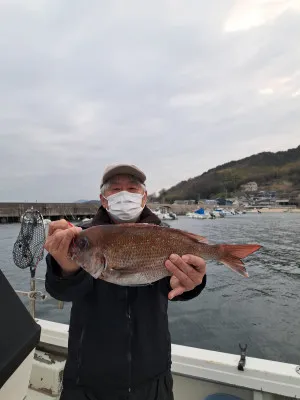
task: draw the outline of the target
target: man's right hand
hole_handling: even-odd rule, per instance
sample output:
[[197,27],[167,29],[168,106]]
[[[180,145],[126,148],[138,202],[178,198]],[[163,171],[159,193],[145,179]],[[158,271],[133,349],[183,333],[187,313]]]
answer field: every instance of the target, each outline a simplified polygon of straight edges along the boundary
[[77,263],[71,260],[67,257],[69,247],[72,240],[83,228],[72,226],[64,219],[63,219],[49,223],[48,235],[44,247],[54,258],[63,270],[63,271],[67,273],[71,273],[76,272],[80,268]]

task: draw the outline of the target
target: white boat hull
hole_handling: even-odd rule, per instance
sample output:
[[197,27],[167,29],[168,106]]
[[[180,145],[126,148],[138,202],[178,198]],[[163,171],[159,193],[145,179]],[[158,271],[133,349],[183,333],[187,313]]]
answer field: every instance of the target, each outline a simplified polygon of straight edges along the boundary
[[[247,357],[245,371],[238,371],[237,366],[241,356],[237,355],[194,348],[172,344],[172,370],[174,381],[174,400],[200,400],[213,393],[223,393],[235,395],[244,400],[279,400],[287,397],[300,399],[300,376],[297,372],[297,365],[283,363]],[[59,359],[52,358],[52,363],[47,363],[50,355],[46,352],[36,350],[38,357],[34,361],[30,381],[30,387],[26,400],[45,400],[58,398],[61,382],[61,377],[65,362],[63,357]],[[42,328],[41,342],[46,345],[51,345],[53,349],[67,349],[68,343],[68,325],[37,319]],[[12,400],[22,400],[19,398],[8,398]]]

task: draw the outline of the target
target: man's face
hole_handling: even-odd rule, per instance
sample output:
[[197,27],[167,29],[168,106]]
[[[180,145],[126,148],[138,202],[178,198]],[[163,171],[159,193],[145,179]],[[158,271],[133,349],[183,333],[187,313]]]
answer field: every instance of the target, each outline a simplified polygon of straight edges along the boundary
[[116,175],[115,177],[110,180],[110,184],[109,188],[105,191],[104,196],[100,195],[101,202],[103,206],[103,207],[107,208],[108,204],[106,198],[111,195],[115,194],[122,191],[127,191],[131,193],[136,193],[145,194],[142,201],[142,206],[143,208],[146,203],[147,197],[147,192],[144,192],[143,188],[137,183],[132,180],[129,176],[121,175]]

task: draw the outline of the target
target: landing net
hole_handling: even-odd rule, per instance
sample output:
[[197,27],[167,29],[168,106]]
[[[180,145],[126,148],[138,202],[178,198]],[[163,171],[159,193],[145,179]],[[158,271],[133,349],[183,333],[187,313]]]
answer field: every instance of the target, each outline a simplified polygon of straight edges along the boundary
[[35,274],[35,271],[38,264],[43,258],[44,254],[45,232],[43,217],[38,210],[30,209],[23,214],[21,224],[21,228],[18,236],[13,248],[13,260],[16,266],[22,269],[30,268],[32,278]]

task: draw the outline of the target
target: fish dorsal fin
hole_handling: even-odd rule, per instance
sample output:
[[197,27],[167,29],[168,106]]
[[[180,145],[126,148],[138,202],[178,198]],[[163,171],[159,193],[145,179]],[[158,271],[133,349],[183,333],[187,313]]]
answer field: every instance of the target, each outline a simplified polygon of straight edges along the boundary
[[187,236],[191,239],[196,242],[199,242],[207,244],[209,243],[207,238],[203,236],[189,232],[182,230],[170,227],[169,228],[149,223],[121,223],[123,224],[119,224],[116,226],[123,227],[134,227],[136,228],[140,227],[144,228],[149,227],[156,229],[170,229],[174,231],[176,231],[181,234]]
[[130,222],[132,223],[123,223],[117,224],[117,226],[126,227],[146,227],[153,226],[157,227],[158,225],[151,223],[134,223]]
[[181,231],[181,233],[185,235],[198,242],[204,243],[207,244],[209,243],[207,238],[203,236],[192,233],[185,231]]

